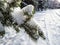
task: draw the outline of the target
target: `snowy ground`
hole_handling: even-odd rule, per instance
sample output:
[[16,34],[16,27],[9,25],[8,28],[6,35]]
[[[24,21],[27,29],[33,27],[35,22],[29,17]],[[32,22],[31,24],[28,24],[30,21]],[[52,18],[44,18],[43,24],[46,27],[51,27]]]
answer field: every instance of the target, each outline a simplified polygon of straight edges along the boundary
[[[41,29],[43,30],[45,34],[47,39],[46,38],[47,45],[60,45],[59,41],[60,43],[60,9],[52,9],[54,10],[50,10],[44,11],[40,13],[39,12],[35,14],[35,17],[34,17],[40,25]],[[39,42],[40,44],[40,41]],[[45,44],[44,43],[44,45],[45,45]]]
[[46,39],[47,40],[44,40],[40,37],[37,41],[33,41],[29,36],[24,30],[23,28],[19,30],[22,30],[18,33],[16,33],[14,29],[12,28],[14,27],[5,27],[6,33],[4,37],[5,38],[1,38],[0,36],[0,45],[60,45],[60,9],[54,9],[52,10],[48,10],[41,12],[36,12],[34,16],[34,20],[35,18],[38,24],[41,28],[41,31],[42,29],[45,35]]

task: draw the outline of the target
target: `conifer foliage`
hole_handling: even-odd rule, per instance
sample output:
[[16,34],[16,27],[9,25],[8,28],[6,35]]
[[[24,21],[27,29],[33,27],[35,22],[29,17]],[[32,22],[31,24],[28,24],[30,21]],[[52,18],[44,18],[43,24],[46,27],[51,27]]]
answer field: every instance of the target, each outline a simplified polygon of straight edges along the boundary
[[[11,12],[13,12],[13,11],[15,7],[19,7],[20,8],[21,5],[20,4],[21,3],[21,0],[0,0],[0,21],[4,28],[4,26],[13,26],[17,33],[20,31],[19,28],[23,27],[25,30],[33,39],[37,40],[39,38],[39,34],[43,39],[45,39],[44,35],[42,31],[39,31],[40,29],[38,28],[38,25],[31,25],[31,23],[28,22],[31,22],[31,19],[33,23],[33,21],[32,18],[35,11],[34,11],[34,8],[32,8],[33,9],[32,11],[29,11],[30,9],[29,6],[27,6],[22,9],[21,9],[23,14],[23,17],[26,17],[25,20],[23,20],[23,23],[20,24],[18,24],[18,22],[17,21],[14,21],[14,17],[12,16]],[[1,36],[4,36],[5,33],[5,30],[2,31],[0,31],[0,34]],[[34,7],[30,5],[30,7]],[[28,11],[27,10],[28,10]],[[21,14],[20,14],[21,15]],[[19,15],[18,15],[19,16]],[[21,19],[20,19],[21,20]],[[20,22],[19,23],[20,23]],[[1,30],[1,29],[0,29]]]

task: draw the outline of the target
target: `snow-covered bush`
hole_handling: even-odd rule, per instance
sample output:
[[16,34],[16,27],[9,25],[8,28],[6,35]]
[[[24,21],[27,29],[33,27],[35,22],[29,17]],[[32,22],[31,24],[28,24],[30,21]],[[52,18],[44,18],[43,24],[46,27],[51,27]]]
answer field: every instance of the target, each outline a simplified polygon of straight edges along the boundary
[[[13,27],[18,33],[20,31],[19,28],[23,27],[32,38],[37,39],[38,39],[39,35],[45,39],[42,31],[40,32],[39,30],[41,29],[39,27],[32,18],[34,14],[35,10],[34,12],[34,6],[30,5],[27,6],[21,9],[20,6],[21,0],[0,0],[1,4],[0,5],[0,10],[1,14],[0,15],[2,15],[0,18],[1,18],[0,23],[1,21],[1,26],[4,27],[9,27],[9,26]],[[0,30],[0,34],[3,32],[5,33],[5,30],[2,30],[2,32]],[[1,28],[1,27],[0,26],[0,28]],[[3,29],[4,29],[5,28],[3,28]]]

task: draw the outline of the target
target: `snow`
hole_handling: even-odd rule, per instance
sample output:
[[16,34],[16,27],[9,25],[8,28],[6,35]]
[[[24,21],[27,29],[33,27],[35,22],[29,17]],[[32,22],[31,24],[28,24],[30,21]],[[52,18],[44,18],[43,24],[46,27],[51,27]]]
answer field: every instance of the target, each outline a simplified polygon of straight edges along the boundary
[[[22,9],[19,8],[21,7],[15,7],[13,10],[13,12],[11,12],[13,19],[14,17],[15,23],[16,21],[19,25],[23,24],[26,19],[26,17],[27,19],[29,15],[32,15],[32,12],[34,8],[32,5],[29,5],[27,6]],[[28,16],[23,13],[27,12],[28,14]]]
[[[16,32],[12,26],[10,27],[5,27],[5,31],[6,33],[4,37],[2,37],[4,38],[0,37],[0,45],[60,45],[60,9],[48,9],[48,10],[40,12],[37,12],[35,13],[33,18],[35,21],[40,27],[42,31],[43,31],[46,38],[44,41],[41,37],[36,41],[35,42],[32,38],[31,40],[31,36],[30,38],[29,35],[25,32],[24,28],[20,28],[20,32],[18,33],[16,33]],[[19,10],[18,9],[14,10],[17,12],[13,12],[16,14],[12,16],[16,16],[15,19],[17,16],[16,15],[21,13],[17,13],[19,12],[15,10]],[[1,23],[0,25],[1,27]],[[20,19],[20,18],[19,17],[19,19]]]
[[[47,45],[60,45],[59,41],[60,43],[60,29],[59,31],[60,27],[59,28],[60,24],[60,15],[59,17],[60,13],[59,14],[60,10],[60,9],[54,9],[52,10],[48,10],[44,12],[46,13],[41,12],[43,13],[35,13],[37,14],[34,14],[38,16],[34,18],[39,22],[37,23],[39,23],[41,28],[44,32],[46,36],[47,40],[46,38],[47,42]],[[38,18],[39,16],[39,20]],[[38,15],[39,14],[41,15]]]
[[34,6],[30,5],[27,6],[22,9],[23,12],[28,12],[29,15],[31,15],[33,10],[34,10]]
[[6,3],[4,3],[4,8],[6,9],[9,5]]
[[5,0],[9,3],[11,3],[15,0]]
[[24,15],[22,9],[21,11],[20,7],[15,7],[12,13],[11,13],[16,23],[17,22],[20,26],[20,24],[24,23],[25,17],[22,15]]
[[4,29],[4,28],[2,24],[1,23],[0,21],[0,32],[5,30]]

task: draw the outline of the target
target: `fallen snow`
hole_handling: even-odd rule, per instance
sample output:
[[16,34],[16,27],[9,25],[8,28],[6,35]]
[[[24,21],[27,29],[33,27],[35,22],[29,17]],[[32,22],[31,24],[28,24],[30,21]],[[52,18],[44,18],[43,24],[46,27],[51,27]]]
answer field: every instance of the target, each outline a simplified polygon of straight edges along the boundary
[[[30,5],[29,5],[27,6],[22,9],[19,8],[21,7],[15,7],[13,10],[13,12],[11,12],[12,16],[13,17],[15,22],[16,22],[20,25],[24,23],[24,20],[25,22],[29,15],[34,15],[32,13],[33,9],[34,11],[34,6]],[[29,14],[28,16],[23,13],[27,12]]]
[[[39,12],[35,14],[35,17],[34,18],[36,19],[44,33],[45,33],[46,37],[46,39],[47,45],[60,45],[60,9],[52,9],[54,10],[50,10],[44,11],[40,13]],[[36,18],[36,16],[37,16],[37,17]],[[44,45],[45,45],[45,44],[44,43]]]
[[5,30],[4,29],[4,28],[2,24],[1,23],[0,21],[0,32]]
[[32,18],[35,19],[37,23],[40,27],[43,32],[44,32],[46,39],[47,40],[43,40],[41,37],[36,41],[35,41],[29,37],[29,36],[22,27],[21,29],[20,27],[20,32],[18,33],[16,33],[13,27],[5,27],[6,34],[5,35],[2,39],[0,36],[0,45],[60,45],[60,9],[55,9],[51,10],[47,10],[42,12],[36,12],[34,17]]

